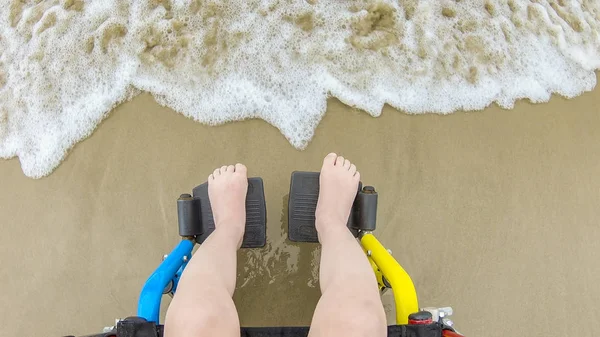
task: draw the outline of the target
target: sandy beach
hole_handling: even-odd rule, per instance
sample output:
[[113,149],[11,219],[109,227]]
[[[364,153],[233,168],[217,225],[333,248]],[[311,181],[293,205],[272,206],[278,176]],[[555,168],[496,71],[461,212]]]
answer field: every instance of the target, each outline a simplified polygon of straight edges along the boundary
[[134,315],[140,287],[165,254],[177,243],[176,197],[202,183],[215,167],[240,161],[248,166],[250,175],[264,178],[268,217],[268,246],[261,250],[239,252],[238,287],[235,298],[243,326],[308,325],[319,294],[316,272],[318,267],[318,245],[290,243],[287,239],[286,209],[290,175],[293,170],[318,170],[323,155],[334,150],[356,162],[364,183],[375,186],[379,193],[378,227],[376,234],[413,277],[422,306],[454,306],[456,327],[467,336],[591,336],[595,325],[583,323],[599,304],[600,214],[600,87],[570,101],[555,96],[547,105],[519,102],[512,111],[493,106],[483,111],[446,115],[408,115],[386,107],[378,119],[332,99],[312,141],[304,151],[295,150],[276,128],[258,119],[211,127],[202,125],[158,104],[146,93],[117,107],[89,138],[75,146],[55,172],[39,181],[25,177],[16,158],[0,162],[3,234],[0,243],[3,266],[0,279],[5,295],[0,312],[5,321],[3,336],[53,336],[94,333],[113,323],[115,318]]

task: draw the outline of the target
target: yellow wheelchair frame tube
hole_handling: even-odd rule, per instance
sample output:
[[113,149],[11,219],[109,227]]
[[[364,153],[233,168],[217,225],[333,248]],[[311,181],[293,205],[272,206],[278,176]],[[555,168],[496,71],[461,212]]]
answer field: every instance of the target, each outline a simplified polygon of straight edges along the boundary
[[387,288],[383,280],[383,276],[387,280],[392,289],[394,297],[396,309],[396,324],[408,324],[408,316],[419,311],[418,301],[416,291],[413,283],[409,275],[372,233],[368,232],[363,232],[360,241],[362,246],[377,277],[380,289]]

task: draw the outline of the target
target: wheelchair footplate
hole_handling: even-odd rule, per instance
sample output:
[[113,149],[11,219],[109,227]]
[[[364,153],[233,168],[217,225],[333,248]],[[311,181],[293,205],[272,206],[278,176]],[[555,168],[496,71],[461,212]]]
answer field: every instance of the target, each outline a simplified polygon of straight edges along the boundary
[[[315,213],[319,192],[319,172],[314,172],[294,171],[291,177],[290,191],[288,205],[288,237],[291,241],[300,242],[318,242],[317,232],[315,226]],[[362,183],[359,182],[357,196],[354,202],[350,217],[346,225],[356,238],[361,227],[360,222],[362,222],[362,206],[364,200],[362,188]],[[370,212],[373,216],[376,212]]]
[[[208,194],[208,183],[203,183],[193,189],[192,195],[188,194],[181,195],[177,202],[178,206],[179,230],[181,236],[188,237],[195,237],[197,244],[202,244],[207,237],[214,231],[215,227],[210,201]],[[246,197],[246,225],[245,232],[242,244],[242,248],[253,248],[264,247],[266,243],[266,209],[263,180],[259,177],[248,178],[248,189]]]

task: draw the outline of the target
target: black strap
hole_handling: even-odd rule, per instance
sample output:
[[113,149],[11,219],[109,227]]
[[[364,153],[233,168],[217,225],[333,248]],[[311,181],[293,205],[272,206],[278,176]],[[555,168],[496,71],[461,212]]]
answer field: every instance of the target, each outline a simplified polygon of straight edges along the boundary
[[[305,337],[308,335],[309,327],[241,327],[241,337]],[[441,325],[437,323],[422,325],[396,325],[388,326],[388,337],[442,337],[442,329]]]
[[[119,332],[115,331],[106,333],[87,336],[90,337],[111,337],[116,335],[118,337],[148,337],[163,336],[163,325],[156,326],[152,323],[140,321],[138,322],[128,322],[119,326]],[[309,331],[309,327],[241,327],[241,337],[306,337]],[[388,326],[388,337],[442,337],[442,326],[438,323],[424,325],[398,325]]]
[[309,331],[309,327],[241,327],[241,337],[306,337]]

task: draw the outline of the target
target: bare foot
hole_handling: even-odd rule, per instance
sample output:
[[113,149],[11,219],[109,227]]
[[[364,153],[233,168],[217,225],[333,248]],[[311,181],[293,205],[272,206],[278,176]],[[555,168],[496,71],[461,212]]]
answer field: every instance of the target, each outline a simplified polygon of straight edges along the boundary
[[243,165],[239,163],[235,165],[224,166],[216,169],[208,178],[208,192],[213,216],[215,223],[216,231],[228,233],[238,240],[240,245],[244,235],[246,218],[245,203],[248,185],[247,176],[247,168]]
[[317,206],[315,214],[316,220],[315,225],[320,238],[324,230],[339,228],[345,228],[350,214],[351,208],[357,192],[360,175],[357,171],[356,166],[342,156],[338,156],[334,153],[330,153],[324,159],[320,175],[320,189]]

